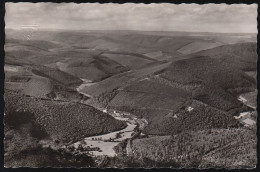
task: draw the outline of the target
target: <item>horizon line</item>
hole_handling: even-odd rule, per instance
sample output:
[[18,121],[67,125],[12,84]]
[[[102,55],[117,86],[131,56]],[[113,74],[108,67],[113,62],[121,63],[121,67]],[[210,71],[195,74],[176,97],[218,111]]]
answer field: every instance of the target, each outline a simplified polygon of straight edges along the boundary
[[67,31],[76,31],[80,32],[93,31],[124,31],[141,32],[172,32],[189,33],[205,33],[214,34],[212,33],[219,34],[258,34],[258,32],[219,32],[201,31],[187,31],[169,30],[130,30],[124,29],[126,30],[120,29],[113,29],[115,30],[109,29],[106,30],[102,29],[95,29],[97,30],[89,29],[66,29],[58,28],[54,29],[48,28],[43,28],[39,29],[39,27],[33,27],[31,26],[35,26],[34,25],[30,25],[31,27],[25,27],[17,28],[19,29],[5,27],[5,30],[20,30],[18,31],[24,30],[28,30],[32,29],[37,28],[36,30],[41,31],[60,31],[58,30]]

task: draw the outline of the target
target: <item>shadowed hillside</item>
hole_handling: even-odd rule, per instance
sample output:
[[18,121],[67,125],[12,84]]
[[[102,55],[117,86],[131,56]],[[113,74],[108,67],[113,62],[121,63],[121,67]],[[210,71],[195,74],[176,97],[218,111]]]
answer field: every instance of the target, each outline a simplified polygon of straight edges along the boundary
[[[51,138],[55,140],[56,139],[64,142],[68,142],[75,141],[83,137],[101,134],[117,130],[125,126],[125,124],[102,112],[95,109],[95,108],[81,104],[70,102],[56,101],[39,99],[39,98],[28,97],[12,91],[6,91],[5,96],[5,103],[6,101],[5,109],[7,118],[15,113],[19,115],[18,113],[25,113],[32,114],[35,118],[38,125],[42,126],[46,131]],[[106,123],[106,125],[103,124]]]

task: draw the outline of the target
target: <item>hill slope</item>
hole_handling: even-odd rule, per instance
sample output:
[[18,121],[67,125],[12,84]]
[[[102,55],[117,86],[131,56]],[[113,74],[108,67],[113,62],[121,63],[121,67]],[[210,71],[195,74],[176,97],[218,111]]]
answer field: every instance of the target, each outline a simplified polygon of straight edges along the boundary
[[[158,134],[163,135],[172,133],[175,134],[184,130],[191,130],[215,128],[226,128],[234,126],[239,126],[237,121],[233,117],[244,111],[253,110],[242,103],[238,100],[238,96],[243,93],[255,90],[256,83],[255,79],[249,76],[244,72],[242,67],[247,65],[247,61],[253,64],[253,59],[257,59],[254,53],[255,48],[253,43],[244,44],[228,45],[216,49],[226,49],[219,51],[214,50],[215,48],[190,55],[186,58],[174,62],[170,65],[147,76],[136,80],[125,85],[119,85],[117,86],[107,104],[109,108],[130,112],[142,118],[143,117],[147,119],[149,123],[144,131],[148,134]],[[234,58],[240,60],[240,65],[229,65]],[[212,51],[216,54],[207,53],[209,56],[202,56],[201,54]],[[248,53],[239,53],[242,45],[242,51],[248,51]],[[96,84],[85,89],[95,88]],[[247,54],[251,54],[251,57],[247,59]],[[222,56],[222,54],[229,54],[229,56]],[[230,56],[235,57],[230,60]],[[188,109],[193,109],[190,113]],[[236,54],[240,54],[238,58]],[[221,121],[219,124],[215,123]]]
[[95,108],[81,104],[71,102],[67,102],[47,100],[24,96],[18,93],[11,91],[6,91],[5,96],[5,101],[6,103],[5,108],[6,118],[13,118],[12,122],[19,121],[19,115],[26,114],[32,114],[35,118],[37,123],[44,128],[44,129],[52,139],[67,142],[75,141],[79,139],[84,137],[107,133],[113,131],[118,130],[125,126],[123,122],[115,119],[111,116],[95,109]]
[[[130,157],[129,162],[123,165],[140,164],[141,166],[158,167],[167,167],[171,166],[174,168],[228,168],[253,168],[256,163],[256,138],[254,132],[246,129],[224,129],[220,130],[191,131],[172,136],[157,136],[148,138],[136,139],[131,142],[128,142],[127,151]],[[115,165],[120,165],[120,162]]]

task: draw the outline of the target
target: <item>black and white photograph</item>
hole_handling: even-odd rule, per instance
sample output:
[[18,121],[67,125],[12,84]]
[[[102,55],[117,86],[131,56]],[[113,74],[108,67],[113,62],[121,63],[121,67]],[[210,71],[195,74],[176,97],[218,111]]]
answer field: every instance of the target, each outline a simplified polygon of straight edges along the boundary
[[210,4],[136,3],[39,3],[21,2],[17,3],[7,2],[5,6],[5,64],[4,99],[5,103],[4,116],[4,167],[9,168],[27,167],[118,168],[143,168],[206,169],[210,168],[233,169],[256,169],[257,159],[257,77],[257,4]]

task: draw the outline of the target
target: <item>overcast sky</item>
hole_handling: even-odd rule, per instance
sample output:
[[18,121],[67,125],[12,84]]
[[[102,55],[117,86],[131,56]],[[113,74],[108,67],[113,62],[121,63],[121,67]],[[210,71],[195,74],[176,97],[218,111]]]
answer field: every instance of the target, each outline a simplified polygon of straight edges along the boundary
[[177,31],[200,32],[216,32],[257,33],[257,4],[250,5],[236,4],[237,5],[215,4],[200,5],[194,4],[183,4],[179,5],[169,4],[135,4],[131,3],[121,4],[107,4],[89,3],[85,4],[63,3],[59,4],[51,3],[6,3],[6,14],[5,18],[6,28],[19,29],[25,26],[32,25],[38,25],[38,29],[58,29],[81,30],[137,30],[160,31]]

